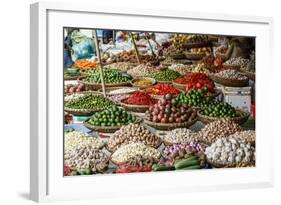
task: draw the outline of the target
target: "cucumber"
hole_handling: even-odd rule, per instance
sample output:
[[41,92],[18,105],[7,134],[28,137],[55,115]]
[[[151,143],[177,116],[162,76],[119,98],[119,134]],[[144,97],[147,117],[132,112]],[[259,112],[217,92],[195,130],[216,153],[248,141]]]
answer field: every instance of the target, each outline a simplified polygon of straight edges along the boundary
[[91,175],[92,173],[91,169],[87,168],[85,169],[80,171],[80,174],[83,175]]
[[72,171],[71,174],[71,176],[76,176],[80,174],[76,171]]
[[164,166],[158,165],[160,166],[155,166],[153,167],[153,171],[168,171],[175,170],[175,167],[173,166]]
[[194,166],[189,166],[178,170],[189,170],[196,169],[200,169],[200,165],[192,165]]
[[179,159],[175,161],[175,164],[183,160],[198,160],[198,157],[196,156],[191,156],[189,157],[184,159],[183,157],[183,159]]
[[180,169],[191,166],[196,165],[200,165],[200,163],[198,159],[194,160],[193,160],[186,159],[182,160],[176,163],[175,166],[176,169]]

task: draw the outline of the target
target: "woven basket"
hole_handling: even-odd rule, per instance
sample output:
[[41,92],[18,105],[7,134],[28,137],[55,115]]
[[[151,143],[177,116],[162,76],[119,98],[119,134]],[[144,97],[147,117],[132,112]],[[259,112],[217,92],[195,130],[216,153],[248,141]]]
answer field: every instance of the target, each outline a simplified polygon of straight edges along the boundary
[[185,92],[186,86],[186,84],[180,84],[173,81],[172,84],[178,89]]
[[[78,83],[80,83],[84,84],[86,88],[92,89],[96,90],[102,88],[102,84],[100,83],[92,83],[80,81],[83,79],[87,77],[90,77],[88,76],[82,76],[84,77],[80,77],[77,79]],[[118,87],[129,86],[131,85],[129,81],[125,82],[119,83],[115,83],[105,84],[106,87]]]
[[255,162],[245,163],[233,163],[223,164],[211,161],[207,159],[207,163],[211,165],[214,168],[233,168],[237,167],[235,168],[242,167],[253,167],[255,166]]
[[215,82],[222,85],[232,87],[243,87],[248,86],[249,82],[248,78],[247,80],[238,80],[228,79],[220,77],[210,74],[209,73],[209,77]]
[[[105,88],[105,91],[107,96],[117,95],[119,94],[110,94],[107,92],[120,89],[125,88],[133,88],[129,86],[122,86],[120,87],[111,87]],[[123,95],[128,94],[135,92],[137,90],[138,90],[140,89],[138,88],[135,90],[134,90],[124,93],[122,93],[122,95],[125,94]],[[101,93],[103,92],[102,89],[99,89],[98,92]]]
[[201,60],[202,58],[206,56],[206,54],[199,54],[187,52],[185,54],[186,59],[193,60]]
[[[236,109],[236,112],[242,113],[242,115],[243,116],[230,118],[228,117],[224,119],[228,119],[235,122],[239,124],[241,124],[245,123],[248,119],[250,115],[250,113],[248,113],[240,109]],[[202,111],[200,110],[197,111],[197,116],[198,120],[206,124],[207,124],[216,120],[221,119],[223,118],[217,117],[211,117],[203,115],[200,112]]]
[[86,77],[89,75],[83,74],[79,74],[81,75],[73,76],[66,76],[68,77],[64,76],[64,81],[77,80],[77,79],[82,77]]
[[[113,161],[111,157],[110,161],[114,166],[119,167],[118,162]],[[159,158],[158,160],[157,158],[157,162],[160,162],[160,160],[162,156],[162,154]],[[111,152],[111,151],[110,150],[110,152]],[[112,151],[112,153],[113,153],[113,152]]]
[[[157,83],[155,79],[154,78],[146,77],[138,77],[140,78],[135,78],[131,81],[131,85],[135,87],[138,87],[142,89],[145,89]],[[136,81],[138,80],[150,80],[151,82],[151,84],[149,85],[144,86],[136,85],[135,82]]]
[[180,59],[178,60],[174,63],[178,64],[191,65],[192,63],[192,61],[188,59]]
[[255,81],[255,73],[247,71],[239,70],[244,74],[250,79],[253,81]]
[[164,67],[168,67],[172,65],[172,63],[161,63]]
[[120,105],[125,108],[126,111],[137,112],[143,113],[149,109],[149,105],[135,105],[127,104],[122,102],[123,100],[119,102]]
[[183,46],[187,49],[196,48],[205,47],[209,46],[210,42],[206,41],[202,42],[199,42],[187,43]]
[[184,53],[173,53],[175,54],[170,54],[169,56],[174,59],[176,60],[179,59],[185,59],[186,58]]
[[64,93],[64,96],[66,96],[74,94],[91,94],[98,95],[102,95],[102,93],[97,91],[79,91],[81,92],[69,93]]
[[223,64],[223,67],[226,69],[233,69],[239,71],[240,71],[241,65],[229,64]]
[[[85,121],[84,121],[83,125],[89,129],[97,132],[108,133],[113,133],[118,130],[123,126],[125,125],[115,126],[97,126],[93,125],[88,122],[89,120],[89,119]],[[143,120],[141,118],[137,118],[137,120],[133,123],[139,123]]]
[[157,123],[146,120],[144,120],[144,123],[150,126],[151,127],[152,127],[159,130],[172,130],[178,128],[187,128],[192,125],[198,120],[196,119],[194,119],[194,120],[181,123]]
[[157,83],[162,84],[171,84],[173,82],[171,81],[157,81]]
[[[90,116],[94,114],[94,113],[102,110],[106,108],[92,109],[79,109],[64,107],[64,111],[65,111],[73,115],[78,116]],[[101,96],[102,94],[98,92],[94,91],[83,91],[78,93],[83,94],[92,94]]]
[[76,109],[64,107],[64,111],[65,111],[75,116],[90,116],[94,114],[94,113],[103,110],[101,109]]
[[[158,95],[148,94],[153,98],[159,100],[163,99],[165,95]],[[173,98],[177,96],[178,95],[174,95],[172,96]]]

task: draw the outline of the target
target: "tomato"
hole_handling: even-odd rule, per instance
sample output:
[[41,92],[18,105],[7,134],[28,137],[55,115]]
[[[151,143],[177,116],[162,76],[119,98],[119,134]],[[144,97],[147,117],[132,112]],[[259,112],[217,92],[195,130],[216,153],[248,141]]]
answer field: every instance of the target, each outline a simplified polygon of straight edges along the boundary
[[196,82],[196,87],[197,89],[201,88],[202,85],[198,82],[197,84]]

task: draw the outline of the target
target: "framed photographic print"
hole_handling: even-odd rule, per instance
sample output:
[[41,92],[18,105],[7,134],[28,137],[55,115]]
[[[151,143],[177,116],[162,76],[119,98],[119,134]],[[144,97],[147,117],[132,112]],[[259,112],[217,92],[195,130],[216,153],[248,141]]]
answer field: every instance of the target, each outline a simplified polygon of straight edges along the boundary
[[273,186],[272,141],[268,121],[272,120],[266,110],[270,106],[268,89],[261,84],[270,81],[270,73],[265,68],[271,68],[272,32],[272,19],[265,17],[253,17],[195,13],[191,12],[101,8],[95,6],[53,3],[36,3],[31,6],[31,137],[31,200],[38,201],[88,199],[157,193],[170,193],[222,189],[261,187]]

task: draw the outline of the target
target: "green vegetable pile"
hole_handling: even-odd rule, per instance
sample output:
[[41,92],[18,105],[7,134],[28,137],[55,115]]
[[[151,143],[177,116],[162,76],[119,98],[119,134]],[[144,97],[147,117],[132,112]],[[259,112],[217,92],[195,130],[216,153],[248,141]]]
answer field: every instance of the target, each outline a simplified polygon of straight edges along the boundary
[[194,90],[194,89],[187,93],[183,93],[179,94],[176,98],[176,102],[180,104],[186,104],[193,107],[197,107],[204,108],[210,105],[210,104],[214,102],[211,98],[205,96],[206,92],[207,94],[207,89],[198,90]]
[[149,76],[151,77],[158,81],[172,81],[176,79],[181,76],[178,72],[168,69],[166,69],[160,72],[155,73]]
[[[105,69],[107,70],[104,70],[104,79],[105,83],[109,84],[112,83],[117,83],[128,82],[129,78],[125,76],[122,76],[122,74],[116,70],[109,69]],[[89,70],[84,72],[91,75],[93,75],[86,78],[82,79],[83,82],[94,83],[101,83],[100,72],[98,69],[93,69],[95,70]]]
[[231,105],[227,103],[218,102],[214,102],[211,104],[207,107],[206,106],[202,112],[201,110],[201,114],[211,117],[236,117],[240,116],[239,113],[236,112],[235,108],[231,106]]
[[122,108],[115,106],[111,106],[113,107],[110,107],[105,110],[98,112],[93,115],[92,116],[88,122],[93,125],[98,126],[117,126],[126,125],[132,123],[133,123],[136,121],[136,117],[128,113],[124,110]]
[[64,77],[68,77],[79,76],[80,74],[80,70],[76,68],[69,68],[65,70],[64,73]]
[[218,102],[204,95],[207,93],[207,89],[203,89],[201,90],[191,90],[190,92],[186,93],[182,93],[176,97],[176,102],[180,104],[186,104],[189,106],[202,108],[203,109],[200,113],[207,116],[212,117],[237,117],[240,115],[236,111],[234,107],[227,103]]
[[114,103],[108,99],[101,96],[91,94],[87,94],[77,98],[75,98],[65,103],[65,107],[69,108],[78,109],[97,109],[97,110],[106,108],[110,106],[114,105]]

